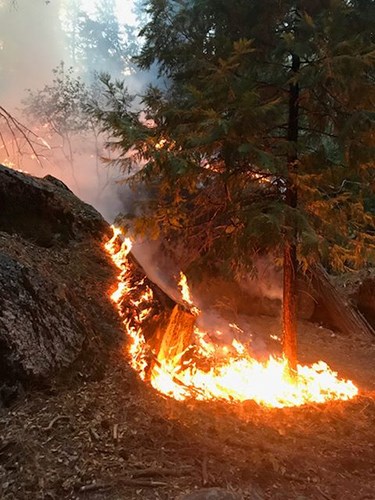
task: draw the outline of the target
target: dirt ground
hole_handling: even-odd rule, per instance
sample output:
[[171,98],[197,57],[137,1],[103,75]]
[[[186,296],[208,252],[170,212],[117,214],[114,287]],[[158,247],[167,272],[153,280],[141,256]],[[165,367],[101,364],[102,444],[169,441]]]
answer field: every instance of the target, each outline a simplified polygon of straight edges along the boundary
[[[352,401],[285,409],[267,409],[250,402],[244,404],[177,402],[162,396],[140,381],[129,367],[122,352],[114,352],[102,380],[87,380],[84,373],[80,373],[69,385],[54,385],[41,392],[29,392],[11,408],[0,410],[0,498],[5,500],[66,499],[118,500],[123,499],[177,499],[182,493],[206,486],[219,486],[240,492],[245,500],[280,499],[375,500],[375,343],[373,339],[344,337],[310,323],[302,323],[300,330],[300,358],[303,363],[323,359],[343,377],[352,379],[360,388],[360,395]],[[253,319],[254,329],[278,332],[278,320],[262,317]]]

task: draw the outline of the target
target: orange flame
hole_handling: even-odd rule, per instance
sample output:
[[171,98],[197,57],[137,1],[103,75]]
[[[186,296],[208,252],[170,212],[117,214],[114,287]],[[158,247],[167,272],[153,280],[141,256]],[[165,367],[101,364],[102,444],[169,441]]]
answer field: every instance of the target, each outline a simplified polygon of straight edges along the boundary
[[[298,365],[296,378],[292,380],[288,377],[287,361],[282,357],[278,358],[270,356],[266,362],[260,362],[251,357],[246,346],[234,339],[232,345],[219,348],[207,338],[206,333],[195,327],[193,345],[177,353],[174,345],[174,355],[168,358],[168,349],[153,354],[153,358],[158,360],[151,369],[150,382],[157,391],[179,400],[194,398],[200,400],[225,400],[233,403],[251,400],[268,407],[283,407],[298,406],[310,403],[322,403],[334,400],[348,400],[358,395],[358,389],[351,381],[339,379],[336,372],[332,371],[325,362],[319,361],[311,366]],[[137,371],[142,379],[146,379],[146,371],[149,367],[148,358],[150,350],[142,332],[142,323],[151,313],[150,302],[153,298],[152,290],[148,287],[144,288],[144,279],[132,286],[126,259],[131,247],[130,239],[124,238],[120,229],[113,228],[114,233],[112,239],[106,244],[106,248],[120,272],[116,291],[110,295],[123,319],[125,328],[130,338],[129,354],[131,366]],[[193,304],[186,277],[181,273],[180,285],[184,302],[189,305],[191,311],[196,315],[201,312]],[[132,323],[124,317],[121,307],[123,300],[137,311],[136,321]],[[195,351],[196,361],[186,354],[191,348]],[[200,368],[197,361],[204,359],[206,368]],[[141,294],[135,299],[136,292]],[[119,246],[119,237],[123,242]]]
[[193,314],[198,315],[200,312],[198,308],[194,305],[192,300],[190,290],[187,282],[187,278],[185,274],[182,272],[180,272],[180,279],[178,283],[179,289],[180,287],[182,299],[190,309]]

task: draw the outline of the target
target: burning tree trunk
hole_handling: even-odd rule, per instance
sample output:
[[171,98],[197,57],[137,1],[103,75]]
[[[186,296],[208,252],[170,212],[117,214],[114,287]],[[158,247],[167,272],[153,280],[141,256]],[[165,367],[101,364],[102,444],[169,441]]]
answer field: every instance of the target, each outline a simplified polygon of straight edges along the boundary
[[[193,314],[184,307],[176,303],[170,315],[166,326],[162,325],[157,331],[153,337],[152,341],[154,352],[157,353],[154,364],[161,364],[167,360],[172,365],[179,365],[182,357],[191,344],[193,335],[196,318]],[[152,365],[150,371],[152,373]]]
[[158,349],[158,359],[172,359],[179,356],[188,348],[191,343],[192,336],[196,319],[197,318],[180,305],[176,305],[173,309],[166,328],[162,333],[162,337]]
[[297,272],[298,268],[296,243],[297,235],[297,230],[293,212],[297,207],[298,196],[297,195],[297,188],[294,182],[293,175],[297,167],[298,158],[297,153],[299,106],[299,85],[296,79],[300,65],[300,59],[298,55],[292,54],[292,69],[293,79],[289,89],[289,102],[288,139],[293,149],[288,156],[288,174],[285,199],[287,207],[286,228],[283,265],[284,269],[283,290],[283,350],[285,355],[289,362],[290,369],[296,372],[297,364]]

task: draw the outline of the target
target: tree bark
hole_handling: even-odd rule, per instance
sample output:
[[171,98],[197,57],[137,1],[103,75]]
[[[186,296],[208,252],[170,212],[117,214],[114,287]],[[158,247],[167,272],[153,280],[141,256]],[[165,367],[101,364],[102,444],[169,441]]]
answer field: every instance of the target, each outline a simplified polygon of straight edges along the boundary
[[287,139],[290,144],[290,151],[288,155],[287,164],[288,170],[287,174],[285,200],[287,208],[283,265],[284,270],[283,289],[283,351],[285,356],[288,361],[291,372],[295,372],[297,368],[297,302],[298,298],[297,275],[298,268],[297,255],[297,231],[295,219],[293,211],[297,208],[298,200],[297,187],[294,182],[293,175],[296,171],[298,158],[297,149],[298,135],[299,103],[299,86],[297,78],[300,66],[300,59],[298,55],[292,53],[292,81],[289,87],[289,101],[288,134]]
[[297,281],[296,276],[297,270],[296,245],[286,241],[284,247],[284,267],[283,290],[283,351],[284,355],[288,361],[289,366],[292,371],[296,371],[297,367],[297,288]]

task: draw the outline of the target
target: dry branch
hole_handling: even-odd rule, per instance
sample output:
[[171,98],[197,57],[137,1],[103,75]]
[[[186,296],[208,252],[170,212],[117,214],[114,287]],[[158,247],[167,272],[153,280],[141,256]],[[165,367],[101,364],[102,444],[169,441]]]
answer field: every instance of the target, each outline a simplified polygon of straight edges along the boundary
[[[38,162],[41,167],[41,154],[37,152],[36,148],[33,143],[40,145],[37,141],[42,139],[30,129],[18,120],[2,106],[0,106],[0,118],[2,118],[5,123],[6,127],[10,133],[13,138],[14,142],[17,146],[19,154],[22,154],[19,144],[19,139],[16,135],[17,131],[26,142],[35,158]],[[9,151],[6,144],[5,139],[2,133],[0,131],[0,140],[4,148],[8,157],[9,155]]]
[[92,483],[85,485],[80,486],[79,489],[80,492],[91,492],[100,490],[104,490],[112,488],[116,483],[123,486],[138,487],[150,487],[152,488],[168,486],[168,483],[159,481],[136,479],[126,477],[124,478],[118,478],[115,480],[113,480],[109,483]]
[[48,425],[48,426],[45,427],[44,430],[48,431],[52,429],[56,423],[63,420],[68,421],[70,421],[70,417],[66,415],[58,415],[52,419]]
[[181,468],[177,469],[159,468],[153,468],[141,469],[131,472],[131,476],[134,478],[149,477],[177,476],[178,477],[186,475],[186,473],[191,471],[192,467],[188,466]]

